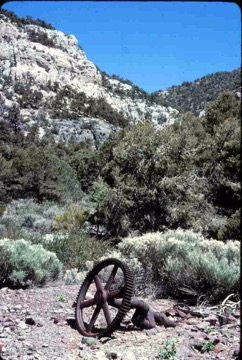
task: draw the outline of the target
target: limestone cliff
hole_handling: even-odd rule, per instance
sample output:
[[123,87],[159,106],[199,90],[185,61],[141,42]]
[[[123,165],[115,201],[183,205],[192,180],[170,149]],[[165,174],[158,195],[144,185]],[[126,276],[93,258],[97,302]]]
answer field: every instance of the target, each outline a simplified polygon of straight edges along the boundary
[[150,120],[158,127],[174,121],[178,112],[177,110],[154,103],[137,88],[118,79],[114,79],[102,72],[88,59],[83,51],[77,44],[77,40],[74,35],[66,35],[60,31],[33,24],[21,23],[4,11],[0,15],[0,118],[8,120],[13,106],[17,107],[23,120],[25,131],[34,124],[38,124],[41,136],[49,132],[53,133],[57,139],[67,141],[71,138],[75,141],[86,139],[101,141],[107,137],[110,132],[129,123],[134,123],[141,120]]

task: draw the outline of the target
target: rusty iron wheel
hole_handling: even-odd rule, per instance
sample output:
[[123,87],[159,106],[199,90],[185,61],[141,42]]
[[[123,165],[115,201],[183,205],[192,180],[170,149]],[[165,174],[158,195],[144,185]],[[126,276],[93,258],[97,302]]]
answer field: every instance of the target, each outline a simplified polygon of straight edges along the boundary
[[[110,336],[118,327],[129,310],[130,308],[133,291],[133,275],[126,264],[114,258],[110,258],[98,263],[87,275],[79,291],[75,304],[75,317],[78,331],[84,336],[91,337],[97,337]],[[113,299],[120,299],[121,305],[118,309],[112,306]]]

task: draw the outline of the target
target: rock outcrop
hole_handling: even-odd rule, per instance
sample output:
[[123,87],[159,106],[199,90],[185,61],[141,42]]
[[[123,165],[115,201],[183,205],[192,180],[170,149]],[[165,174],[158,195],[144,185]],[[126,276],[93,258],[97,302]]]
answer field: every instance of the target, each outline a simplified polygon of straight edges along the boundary
[[[39,132],[41,136],[51,131],[57,140],[62,138],[80,140],[99,138],[100,142],[107,137],[110,132],[122,126],[120,120],[112,121],[112,113],[129,122],[134,123],[141,120],[148,120],[153,122],[158,128],[167,123],[173,122],[177,115],[178,111],[170,107],[161,106],[144,97],[144,93],[137,87],[128,84],[123,81],[112,78],[102,72],[88,59],[83,51],[77,44],[77,40],[74,35],[67,35],[59,31],[32,24],[17,22],[6,11],[0,14],[0,69],[1,73],[0,94],[0,118],[9,119],[9,111],[14,104],[18,107],[24,122],[25,131],[28,132],[29,127],[37,123],[40,128]],[[81,94],[84,99],[80,107],[76,106],[75,99]],[[93,106],[97,101],[97,108],[94,113]],[[106,110],[98,111],[103,105]],[[53,109],[58,110],[53,115]]]

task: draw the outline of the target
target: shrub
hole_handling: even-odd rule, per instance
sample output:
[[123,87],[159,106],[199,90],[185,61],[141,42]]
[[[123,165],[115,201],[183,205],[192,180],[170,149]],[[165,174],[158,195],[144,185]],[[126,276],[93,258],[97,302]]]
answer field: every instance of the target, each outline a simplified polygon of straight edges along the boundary
[[54,228],[59,231],[64,231],[79,230],[83,227],[85,222],[87,219],[87,215],[85,211],[83,209],[77,208],[72,205],[70,205],[67,210],[63,213],[56,216],[55,219],[54,224]]
[[6,10],[7,9],[1,9],[1,13],[7,17],[8,18],[9,18],[12,23],[16,23],[19,27],[23,27],[24,25],[29,24],[35,25],[48,29],[56,30],[55,29],[51,24],[49,24],[44,21],[37,18],[38,19],[34,19],[30,16],[29,16],[22,18],[17,17],[14,13],[14,12]]
[[[239,241],[229,241],[225,243],[213,239],[207,240],[200,234],[189,231],[178,230],[174,231],[171,230],[164,233],[148,233],[139,237],[129,237],[124,239],[118,246],[118,251],[108,255],[120,258],[128,263],[134,272],[136,276],[142,274],[149,274],[149,281],[156,285],[156,296],[167,295],[180,296],[185,294],[194,301],[201,296],[206,296],[209,301],[217,301],[222,299],[230,293],[238,293],[239,289],[239,278],[240,250]],[[140,279],[143,289],[147,285],[147,278]]]
[[55,254],[44,249],[42,245],[33,245],[23,239],[17,240],[4,239],[0,241],[0,266],[1,270],[0,277],[0,286],[24,286],[32,284],[41,285],[47,281],[57,279],[62,270],[62,266]]
[[66,270],[63,276],[63,280],[66,282],[64,283],[68,285],[77,284],[81,284],[84,280],[86,276],[87,271],[86,270],[84,271],[78,272],[78,269],[75,268],[73,269]]
[[204,342],[202,347],[201,350],[203,352],[207,352],[212,351],[215,347],[214,343],[212,339],[210,339]]
[[0,216],[2,216],[6,208],[6,206],[2,204],[0,204]]
[[63,211],[63,208],[59,205],[55,203],[47,201],[40,204],[32,199],[19,199],[8,204],[0,220],[0,237],[5,238],[18,239],[22,237],[33,242],[33,236],[39,234],[40,236],[44,234],[50,233],[53,229],[53,222],[56,216]]
[[27,234],[23,228],[21,226],[16,220],[17,219],[12,218],[9,216],[3,216],[0,220],[0,238],[19,239],[17,238],[23,237]]
[[37,42],[49,47],[57,47],[53,39],[49,38],[47,34],[43,32],[38,32],[34,30],[29,29],[28,34],[29,40],[33,42]]
[[78,271],[84,269],[86,261],[92,260],[96,260],[103,256],[108,249],[110,245],[107,241],[101,241],[89,236],[84,233],[78,233],[73,231],[68,233],[62,234],[57,234],[53,236],[53,240],[45,245],[45,246],[49,251],[53,251],[57,256],[59,260],[63,263],[65,269],[70,269],[77,268]]

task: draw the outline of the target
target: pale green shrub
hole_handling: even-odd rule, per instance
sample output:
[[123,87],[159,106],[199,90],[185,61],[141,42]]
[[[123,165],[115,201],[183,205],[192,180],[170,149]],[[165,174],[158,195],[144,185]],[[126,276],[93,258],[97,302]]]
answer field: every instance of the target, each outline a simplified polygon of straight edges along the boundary
[[144,289],[151,283],[156,286],[156,296],[171,295],[180,296],[186,293],[196,299],[204,294],[211,301],[216,301],[225,298],[229,293],[239,293],[240,263],[240,245],[238,241],[229,241],[225,243],[213,239],[209,240],[204,238],[201,234],[192,232],[191,230],[180,230],[170,230],[164,233],[148,233],[142,236],[129,237],[122,240],[115,252],[109,252],[106,256],[116,257],[126,262],[133,270],[136,278]]
[[44,249],[42,245],[32,244],[22,239],[18,240],[2,239],[0,242],[0,287],[7,286],[24,286],[34,284],[43,284],[48,281],[57,279],[61,272],[62,268],[62,264],[57,258],[55,254]]
[[33,237],[38,237],[37,241],[42,241],[39,237],[43,234],[50,233],[53,229],[53,221],[56,216],[64,211],[64,208],[60,206],[55,203],[47,201],[40,204],[32,199],[21,199],[10,202],[12,203],[8,204],[0,220],[1,230],[1,237],[16,239],[23,238],[32,241]]
[[78,269],[76,268],[72,269],[70,269],[65,271],[63,278],[63,279],[67,285],[76,284],[81,284],[84,280],[86,276],[86,271],[84,271],[78,272]]

